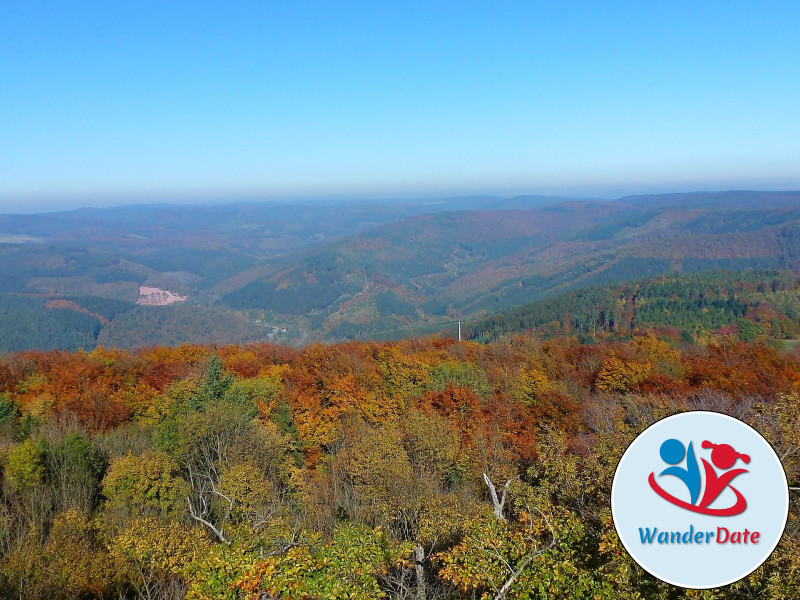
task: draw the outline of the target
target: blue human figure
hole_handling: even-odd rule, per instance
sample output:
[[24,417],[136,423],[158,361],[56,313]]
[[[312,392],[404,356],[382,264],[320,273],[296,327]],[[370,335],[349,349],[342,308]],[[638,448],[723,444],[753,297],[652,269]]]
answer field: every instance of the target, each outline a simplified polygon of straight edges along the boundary
[[699,495],[701,485],[700,472],[691,441],[688,447],[688,453],[685,449],[683,443],[676,439],[668,439],[660,446],[660,456],[667,463],[671,465],[676,465],[681,462],[686,454],[687,467],[683,468],[676,466],[671,466],[661,472],[659,476],[668,475],[673,475],[681,479],[686,485],[690,493],[691,500],[690,503],[694,505]]

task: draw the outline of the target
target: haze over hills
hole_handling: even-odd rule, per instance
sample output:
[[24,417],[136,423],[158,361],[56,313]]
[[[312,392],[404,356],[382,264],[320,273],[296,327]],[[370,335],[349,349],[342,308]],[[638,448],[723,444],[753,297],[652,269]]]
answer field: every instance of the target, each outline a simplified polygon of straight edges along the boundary
[[[461,317],[486,315],[585,286],[673,273],[728,269],[800,269],[800,192],[740,192],[631,196],[612,201],[527,196],[508,198],[480,197],[437,200],[287,204],[274,202],[197,206],[159,206],[86,209],[62,213],[0,216],[0,258],[4,352],[31,347],[89,348],[98,343],[131,347],[156,343],[218,342],[272,339],[293,343],[433,331]],[[187,300],[167,306],[137,306],[141,286],[160,289]]]

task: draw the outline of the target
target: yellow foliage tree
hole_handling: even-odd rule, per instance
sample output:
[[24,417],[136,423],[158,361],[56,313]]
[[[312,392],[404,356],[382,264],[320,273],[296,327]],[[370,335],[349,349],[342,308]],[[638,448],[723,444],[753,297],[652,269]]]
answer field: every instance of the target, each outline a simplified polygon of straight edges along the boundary
[[596,385],[597,389],[611,392],[626,393],[646,378],[651,369],[651,364],[648,362],[643,363],[631,361],[624,361],[616,357],[611,357],[604,362],[596,380]]
[[189,493],[189,487],[185,480],[180,476],[178,463],[163,452],[147,450],[139,456],[129,454],[112,462],[102,484],[104,494],[108,501],[108,506],[136,514],[150,514],[165,515],[185,512],[185,499]]
[[145,517],[131,520],[126,523],[124,528],[109,539],[109,554],[114,563],[127,571],[127,579],[142,597],[162,597],[186,587],[185,577],[190,565],[200,560],[209,549],[211,545],[205,533],[201,528],[188,526],[176,521],[169,521],[154,517]]

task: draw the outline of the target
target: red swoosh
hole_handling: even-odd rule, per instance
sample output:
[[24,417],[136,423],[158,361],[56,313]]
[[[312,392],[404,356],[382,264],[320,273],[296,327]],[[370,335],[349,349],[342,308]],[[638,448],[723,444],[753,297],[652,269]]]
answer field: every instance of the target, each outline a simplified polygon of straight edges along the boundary
[[673,496],[661,488],[655,481],[654,473],[651,473],[648,479],[651,488],[660,496],[669,502],[680,507],[690,511],[702,514],[716,516],[731,516],[738,515],[746,509],[747,503],[742,494],[732,486],[728,486],[735,492],[737,499],[736,503],[732,507],[721,509],[715,509],[697,506],[688,503]]

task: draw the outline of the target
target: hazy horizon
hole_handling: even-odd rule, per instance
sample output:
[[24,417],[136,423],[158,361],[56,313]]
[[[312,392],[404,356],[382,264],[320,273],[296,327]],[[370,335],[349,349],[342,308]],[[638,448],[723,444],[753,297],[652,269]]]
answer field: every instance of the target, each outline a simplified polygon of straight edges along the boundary
[[23,214],[43,214],[88,209],[100,209],[157,206],[170,206],[181,207],[247,204],[318,204],[391,202],[434,202],[475,197],[505,199],[523,196],[563,198],[570,200],[602,200],[611,201],[631,196],[695,193],[707,193],[748,191],[769,192],[791,192],[800,191],[800,184],[783,186],[746,186],[727,189],[721,188],[698,188],[692,187],[668,189],[642,189],[618,190],[614,192],[602,191],[594,194],[571,190],[560,193],[544,193],[521,191],[514,193],[494,193],[489,191],[438,193],[381,194],[268,196],[246,195],[218,195],[158,194],[133,196],[115,194],[85,198],[57,198],[50,200],[41,198],[15,201],[0,202],[0,215]]

